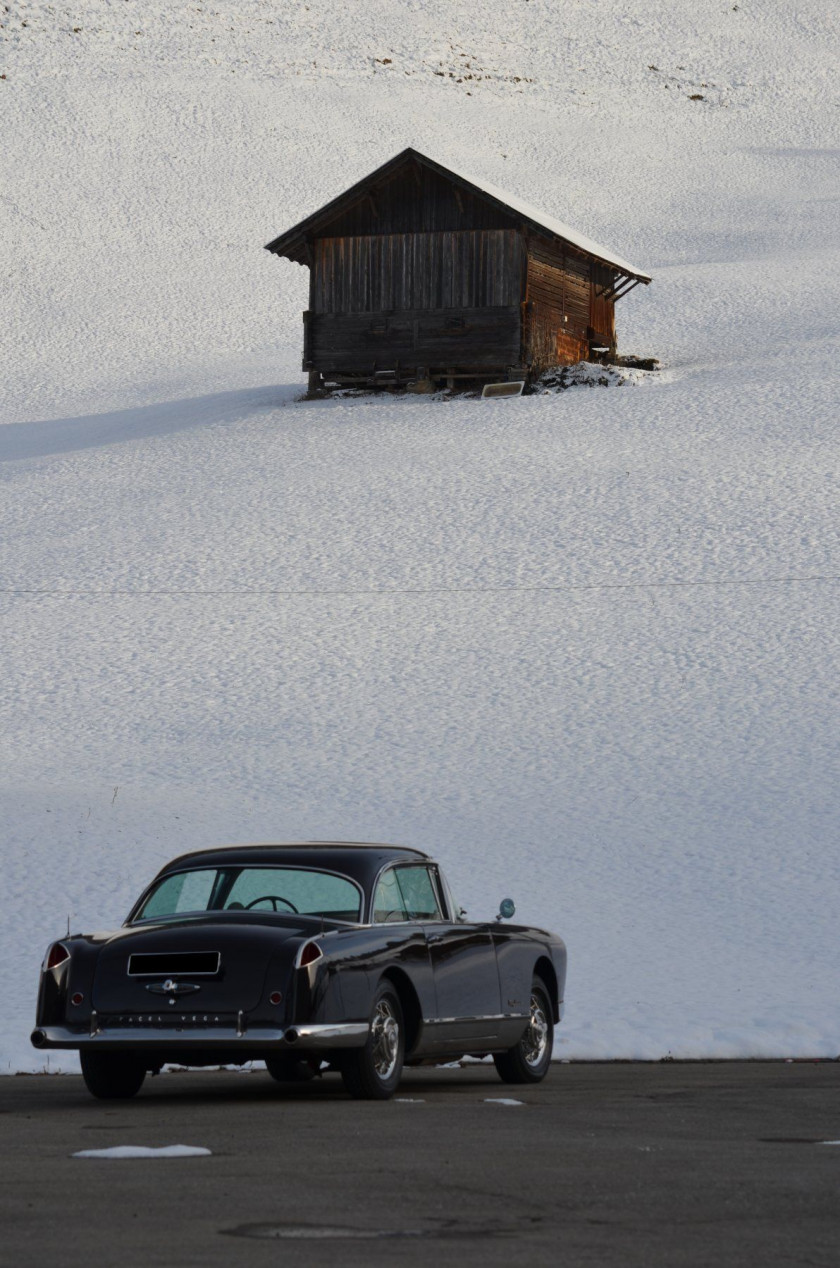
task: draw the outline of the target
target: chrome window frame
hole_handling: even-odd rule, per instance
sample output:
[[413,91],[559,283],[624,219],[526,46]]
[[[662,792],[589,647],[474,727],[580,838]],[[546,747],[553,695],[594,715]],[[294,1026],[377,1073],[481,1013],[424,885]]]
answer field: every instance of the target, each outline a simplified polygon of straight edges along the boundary
[[[371,927],[380,928],[389,925],[417,925],[433,923],[451,922],[454,918],[449,912],[449,905],[445,886],[442,881],[438,864],[428,859],[399,861],[390,860],[379,869],[372,883],[366,924]],[[374,903],[377,888],[382,877],[387,871],[408,867],[423,867],[429,872],[433,889],[442,914],[437,917],[414,918],[406,917],[398,921],[377,922],[374,918]]]

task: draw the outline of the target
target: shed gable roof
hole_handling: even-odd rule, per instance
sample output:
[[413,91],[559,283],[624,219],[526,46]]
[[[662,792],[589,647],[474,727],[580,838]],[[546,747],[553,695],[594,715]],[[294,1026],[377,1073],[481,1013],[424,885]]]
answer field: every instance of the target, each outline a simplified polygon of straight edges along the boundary
[[438,163],[410,147],[401,152],[318,210],[267,244],[267,250],[300,263],[307,263],[306,241],[309,236],[326,226],[343,211],[366,196],[377,183],[396,174],[399,168],[414,162],[420,164],[476,196],[490,202],[509,214],[513,213],[537,232],[558,239],[624,275],[646,284],[651,280],[650,276],[609,250],[556,219],[546,215],[526,202],[490,184]]

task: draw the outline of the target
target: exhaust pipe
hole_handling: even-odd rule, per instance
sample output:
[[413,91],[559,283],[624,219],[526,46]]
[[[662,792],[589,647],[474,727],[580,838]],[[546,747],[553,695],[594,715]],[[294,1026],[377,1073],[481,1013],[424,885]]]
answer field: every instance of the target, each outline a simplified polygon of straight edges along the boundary
[[35,1029],[31,1035],[31,1042],[34,1047],[40,1049],[46,1047],[47,1037],[45,1031],[41,1029]]
[[299,1037],[298,1031],[293,1028],[285,1032],[285,1038],[288,1043],[294,1044],[298,1041]]

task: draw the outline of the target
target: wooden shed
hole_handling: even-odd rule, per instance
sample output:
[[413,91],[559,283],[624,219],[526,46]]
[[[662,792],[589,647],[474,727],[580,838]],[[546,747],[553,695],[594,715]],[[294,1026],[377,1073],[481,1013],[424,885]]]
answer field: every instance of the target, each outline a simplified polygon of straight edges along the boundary
[[266,249],[310,268],[309,310],[305,312],[303,368],[309,372],[310,391],[334,385],[431,387],[463,381],[533,378],[550,367],[616,355],[615,303],[635,286],[650,283],[650,276],[575,231],[487,183],[467,177],[409,148],[268,244]]

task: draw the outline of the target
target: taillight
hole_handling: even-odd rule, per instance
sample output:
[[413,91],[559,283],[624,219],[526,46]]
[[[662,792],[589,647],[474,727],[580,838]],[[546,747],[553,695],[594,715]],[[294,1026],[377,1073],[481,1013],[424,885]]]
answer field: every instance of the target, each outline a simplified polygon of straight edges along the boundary
[[321,958],[323,953],[317,943],[310,941],[303,946],[298,954],[298,967],[306,967],[314,963]]
[[45,962],[45,968],[50,969],[57,968],[70,958],[68,949],[62,944],[58,942],[52,945],[49,950]]

